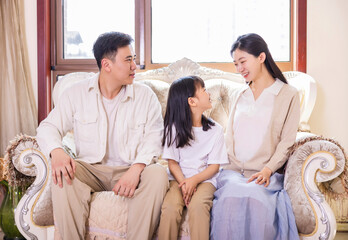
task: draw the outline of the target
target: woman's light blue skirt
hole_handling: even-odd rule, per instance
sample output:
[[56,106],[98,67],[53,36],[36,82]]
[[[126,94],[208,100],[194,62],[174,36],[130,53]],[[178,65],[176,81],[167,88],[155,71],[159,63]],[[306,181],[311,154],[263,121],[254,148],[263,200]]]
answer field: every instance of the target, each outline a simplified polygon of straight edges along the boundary
[[277,173],[273,174],[270,179],[270,185],[266,188],[262,185],[255,184],[255,181],[247,183],[248,178],[243,177],[241,174],[231,170],[222,170],[217,180],[217,189],[214,195],[214,199],[211,217],[211,239],[218,240],[225,240],[229,239],[236,240],[295,240],[299,238],[294,216],[289,197],[283,187],[284,175]]

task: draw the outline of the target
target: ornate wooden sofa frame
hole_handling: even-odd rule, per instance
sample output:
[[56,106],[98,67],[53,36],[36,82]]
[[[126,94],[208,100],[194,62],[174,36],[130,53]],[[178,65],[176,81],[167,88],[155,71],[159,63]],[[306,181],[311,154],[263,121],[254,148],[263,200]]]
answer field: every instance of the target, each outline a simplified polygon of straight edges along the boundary
[[[336,142],[309,133],[308,120],[314,106],[316,97],[316,87],[314,79],[304,73],[296,72],[286,72],[284,73],[290,84],[298,88],[301,99],[301,118],[298,136],[295,144],[289,151],[289,157],[286,169],[284,187],[288,192],[291,199],[299,232],[302,239],[333,239],[336,233],[336,222],[334,214],[318,187],[319,183],[331,181],[342,175],[343,170],[347,167],[343,150]],[[50,191],[51,179],[49,159],[41,153],[34,137],[22,135],[11,141],[6,156],[14,165],[18,171],[26,175],[35,177],[35,181],[30,186],[18,205],[15,213],[16,223],[22,234],[28,239],[53,239],[54,224]],[[230,102],[229,97],[230,93],[243,84],[244,80],[240,75],[204,67],[186,58],[184,58],[166,67],[136,74],[136,81],[141,81],[151,87],[156,94],[161,104],[164,114],[168,89],[171,82],[180,77],[191,75],[198,75],[205,81],[207,89],[211,94],[213,108],[205,113],[225,127],[228,119]],[[101,192],[93,194],[88,222],[86,239],[125,239],[127,232],[127,216],[128,206],[127,199],[116,196],[111,192]],[[65,88],[93,74],[94,73],[72,73],[66,75],[56,83],[53,93],[54,103]],[[187,222],[187,214],[185,213],[180,232],[181,239],[189,238],[189,230]],[[69,152],[74,155],[74,146],[73,137],[70,132],[63,140]],[[59,238],[59,234],[56,234],[55,238]]]

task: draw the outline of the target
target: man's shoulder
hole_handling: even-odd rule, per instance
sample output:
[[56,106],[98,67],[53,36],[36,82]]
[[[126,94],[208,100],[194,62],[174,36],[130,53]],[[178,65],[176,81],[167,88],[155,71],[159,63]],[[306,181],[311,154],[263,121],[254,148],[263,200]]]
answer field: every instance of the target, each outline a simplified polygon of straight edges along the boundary
[[74,83],[67,87],[66,88],[63,92],[63,93],[68,94],[76,95],[77,94],[89,92],[87,91],[93,86],[94,78],[87,78],[80,81]]
[[153,92],[151,88],[147,85],[141,82],[134,81],[133,84],[132,84],[135,91]]
[[140,82],[135,82],[132,84],[133,88],[134,94],[137,98],[137,96],[147,97],[156,96],[155,92],[149,86],[144,83]]

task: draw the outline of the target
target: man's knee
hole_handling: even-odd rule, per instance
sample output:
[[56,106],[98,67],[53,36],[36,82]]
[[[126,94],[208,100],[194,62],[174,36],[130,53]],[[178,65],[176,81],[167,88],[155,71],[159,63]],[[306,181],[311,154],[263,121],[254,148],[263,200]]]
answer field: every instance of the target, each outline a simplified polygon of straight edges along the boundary
[[54,184],[52,180],[52,188],[51,186],[52,192],[59,192],[59,194],[63,194],[61,193],[66,192],[76,187],[76,180],[78,181],[83,178],[84,168],[82,164],[79,163],[81,162],[76,161],[75,164],[76,168],[73,179],[71,179],[71,185],[70,183],[69,185],[64,176],[61,176],[62,180],[62,183],[63,187],[59,187],[59,185],[58,184]]
[[75,161],[75,169],[74,178],[76,178],[83,182],[83,179],[86,178],[87,174],[86,176],[86,167],[82,164],[89,164],[87,163],[82,163],[79,161]]
[[142,178],[148,178],[148,181],[156,182],[161,183],[166,183],[164,184],[168,185],[168,175],[165,168],[162,166],[158,164],[153,164],[146,167],[145,168],[142,174]]

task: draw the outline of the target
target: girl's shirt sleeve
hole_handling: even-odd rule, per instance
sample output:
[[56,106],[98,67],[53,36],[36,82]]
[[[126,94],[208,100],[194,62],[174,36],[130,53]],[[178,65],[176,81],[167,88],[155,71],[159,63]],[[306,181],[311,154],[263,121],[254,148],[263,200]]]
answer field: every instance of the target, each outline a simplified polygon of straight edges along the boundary
[[[171,145],[168,148],[168,141],[166,138],[165,143],[163,150],[162,159],[166,160],[170,159],[179,162],[180,158],[179,150],[176,146],[175,142]],[[172,135],[175,136],[175,132],[173,128],[173,132]]]

